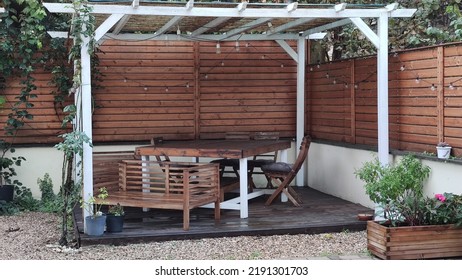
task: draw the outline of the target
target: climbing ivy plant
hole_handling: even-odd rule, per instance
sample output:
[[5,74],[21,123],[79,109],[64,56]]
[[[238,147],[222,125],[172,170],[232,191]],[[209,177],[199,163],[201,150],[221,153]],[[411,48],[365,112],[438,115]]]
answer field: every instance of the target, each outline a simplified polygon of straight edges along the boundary
[[[0,186],[4,183],[19,186],[20,182],[11,180],[16,174],[14,167],[20,166],[25,157],[9,157],[7,153],[14,153],[13,144],[18,132],[24,125],[27,120],[33,119],[33,115],[29,111],[34,105],[31,101],[38,96],[33,92],[36,88],[35,81],[33,74],[35,70],[40,64],[40,58],[37,54],[42,48],[42,42],[45,32],[43,21],[46,15],[45,11],[39,0],[3,0],[5,12],[0,14],[0,58],[0,88],[2,92],[0,95],[0,107],[4,110],[9,109],[4,127],[4,137],[0,141]],[[3,93],[7,82],[11,79],[16,79],[19,78],[21,86],[19,93],[13,99],[8,97]]]
[[82,83],[81,68],[81,48],[83,43],[88,42],[89,55],[93,55],[95,47],[94,35],[95,27],[95,19],[91,12],[91,8],[87,6],[87,1],[79,0],[75,0],[72,5],[74,9],[74,15],[72,18],[70,26],[70,35],[73,39],[73,44],[70,48],[68,56],[73,65],[74,72],[71,80],[64,78],[67,71],[63,68],[59,69],[57,68],[53,69],[60,75],[55,75],[55,80],[59,86],[63,87],[58,89],[62,91],[68,89],[69,94],[73,95],[75,100],[74,104],[68,105],[62,110],[66,114],[61,125],[65,127],[72,123],[73,127],[72,131],[59,136],[64,140],[55,146],[58,150],[63,151],[64,155],[62,170],[62,182],[61,191],[63,199],[62,224],[62,232],[60,240],[60,245],[68,245],[70,237],[68,228],[72,217],[72,211],[78,202],[81,192],[82,182],[80,179],[82,176],[82,165],[80,160],[83,155],[83,149],[85,144],[91,145],[91,139],[83,132],[80,114],[82,109],[81,98],[81,87]]

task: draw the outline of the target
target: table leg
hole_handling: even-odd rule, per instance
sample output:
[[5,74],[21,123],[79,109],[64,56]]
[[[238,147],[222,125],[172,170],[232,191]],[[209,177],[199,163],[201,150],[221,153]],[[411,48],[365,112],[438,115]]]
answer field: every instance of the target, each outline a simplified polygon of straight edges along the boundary
[[[287,163],[288,159],[287,161],[288,149],[284,149],[286,150],[281,150],[280,155],[280,160],[283,162]],[[281,193],[281,202],[286,202],[288,201],[288,197],[283,193]]]
[[248,216],[248,189],[247,191],[248,186],[247,165],[248,163],[247,158],[241,158],[240,160],[239,158],[240,167],[239,165],[240,183],[240,218],[247,218]]
[[[143,162],[142,163],[142,167],[147,166],[147,162],[149,161],[149,156],[142,156],[141,158]],[[147,184],[143,184],[143,192],[149,192],[149,190],[147,188],[150,186]],[[148,176],[148,173],[147,173],[145,168],[143,168],[142,177],[144,177]],[[148,182],[149,180],[149,178],[143,178],[142,181],[144,182]],[[150,209],[148,208],[142,208],[143,212],[146,212]]]

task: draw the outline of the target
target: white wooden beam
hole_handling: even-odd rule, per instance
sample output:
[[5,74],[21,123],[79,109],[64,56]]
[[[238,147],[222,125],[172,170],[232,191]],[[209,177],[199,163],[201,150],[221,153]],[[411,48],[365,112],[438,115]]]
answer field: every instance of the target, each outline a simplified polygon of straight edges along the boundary
[[183,17],[181,16],[176,16],[171,19],[163,26],[155,32],[156,35],[160,35],[164,33],[169,30],[172,26],[176,25]]
[[260,18],[248,23],[247,23],[242,26],[236,28],[227,32],[223,37],[221,40],[228,38],[235,35],[240,34],[248,30],[254,29],[255,28],[271,20],[271,18]]
[[208,23],[192,32],[191,36],[197,36],[204,33],[213,28],[229,20],[231,18],[227,17],[220,17],[208,22]]
[[292,49],[288,43],[287,45],[287,42],[283,40],[275,40],[286,52],[294,61],[298,63],[298,55],[296,51]]
[[398,3],[393,3],[388,5],[384,8],[389,12],[393,11],[397,9],[399,5]]
[[124,15],[120,21],[119,19],[119,21],[115,27],[114,26],[113,34],[119,34],[123,28],[128,22],[131,17],[131,15]]
[[94,37],[95,41],[99,41],[118,21],[125,15],[122,14],[111,14],[95,31],[95,35]]
[[237,7],[236,7],[239,13],[240,13],[246,9],[248,2],[246,1],[242,1],[244,2],[239,3]]
[[68,32],[54,31],[48,31],[47,33],[53,38],[68,38],[69,34]]
[[[165,34],[161,36],[156,36],[158,35],[152,33],[148,34],[147,33],[141,34],[117,34],[108,33],[108,39],[124,40],[131,41],[148,40],[157,41],[172,40],[195,41],[201,40],[210,41],[250,41],[279,40],[277,39],[286,40],[297,40],[301,36],[298,34],[290,33],[272,34],[270,37],[265,34],[237,34],[233,36],[225,38],[223,35],[198,35],[196,36],[184,34],[179,38],[176,34]],[[325,33],[319,33],[314,35],[310,35],[309,38],[316,37],[312,39],[314,39]]]
[[288,4],[286,9],[287,9],[288,12],[292,12],[296,10],[298,6],[298,2],[294,2],[289,4]]
[[341,4],[337,4],[334,6],[334,10],[337,12],[340,12],[346,9],[347,3],[339,3]]
[[287,23],[274,28],[274,30],[272,30],[270,34],[279,33],[291,28],[307,23],[314,20],[313,18],[300,18],[302,19],[297,19],[293,21]]
[[379,46],[379,38],[375,32],[361,19],[359,18],[351,18],[351,20],[360,30],[374,45],[374,46],[378,48]]
[[189,0],[186,4],[186,6],[185,6],[187,10],[191,10],[194,6],[194,0]]
[[[81,84],[80,88],[81,98],[81,104],[79,104],[82,110],[80,115],[82,126],[76,128],[82,130],[92,141],[92,100],[91,77],[91,59],[88,51],[89,43],[89,38],[82,35],[81,54],[81,63],[80,65],[81,69],[77,69],[81,74]],[[92,146],[88,143],[83,143],[83,150],[82,162],[83,166],[83,197],[84,201],[88,202],[90,197],[93,196],[93,153]],[[87,217],[90,213],[86,210],[84,210],[84,217]],[[86,221],[84,227],[86,231]],[[83,29],[86,29],[83,24]]]
[[322,32],[330,29],[346,25],[351,23],[351,20],[349,19],[343,19],[327,24],[323,25],[307,30],[303,32],[302,36],[307,36],[311,34]]
[[313,40],[319,40],[323,39],[326,35],[327,33],[320,32],[318,33],[310,34],[308,37],[308,39]]
[[[345,18],[356,17],[377,18],[385,11],[389,12],[385,8],[369,9],[347,9],[338,13],[331,9],[301,8],[288,12],[287,9],[267,8],[248,8],[240,13],[237,8],[213,7],[199,7],[189,10],[185,7],[171,6],[144,6],[140,9],[121,5],[111,5],[89,4],[88,7],[92,8],[91,13],[96,14],[106,14],[110,13],[115,14],[141,15],[164,16],[178,16],[201,17],[208,17],[212,15],[215,17],[232,17],[255,18],[269,17],[272,18]],[[74,13],[74,9],[68,3],[42,3],[51,13]],[[415,13],[416,9],[398,9],[388,13],[390,17],[410,17]]]
[[133,0],[132,5],[133,8],[138,8],[139,6],[139,0]]
[[[301,143],[304,136],[305,122],[305,84],[306,52],[306,41],[304,37],[298,39],[297,44],[298,59],[297,60],[297,87],[296,110],[296,155],[298,155]],[[305,174],[306,174],[304,166],[307,166],[304,164],[300,169],[296,176],[296,186],[305,186]]]
[[388,18],[387,13],[383,13],[381,17],[379,17],[378,24],[378,33],[379,43],[377,57],[377,81],[378,115],[378,158],[381,164],[385,165],[389,163],[389,125],[388,90]]

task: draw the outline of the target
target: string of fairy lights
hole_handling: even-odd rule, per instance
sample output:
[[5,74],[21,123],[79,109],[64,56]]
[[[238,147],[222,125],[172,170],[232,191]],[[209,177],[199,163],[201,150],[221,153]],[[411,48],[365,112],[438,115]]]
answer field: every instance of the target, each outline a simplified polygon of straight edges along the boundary
[[[400,65],[399,70],[402,72],[407,71],[411,72],[414,80],[417,85],[424,83],[428,86],[431,91],[436,91],[438,88],[438,83],[434,81],[437,78],[423,78],[423,75],[421,75],[423,69],[416,69],[410,64],[406,64],[406,62],[401,61],[399,53],[393,53],[393,57],[398,59],[397,63]],[[374,71],[370,71],[365,78],[354,82],[354,84],[348,81],[346,81],[347,77],[346,75],[341,75],[335,76],[330,73],[328,69],[323,76],[333,84],[343,84],[346,89],[353,85],[355,89],[358,89],[362,83],[376,82],[376,79],[370,79],[371,77],[375,77],[377,73],[376,68]],[[462,81],[462,77],[455,77],[452,81],[446,82],[447,86],[442,85],[450,90],[456,90],[457,88],[462,86],[459,82]],[[321,71],[317,69],[322,69],[323,64],[318,62],[316,65],[311,65],[309,69],[311,73],[316,70],[317,71]]]
[[[216,41],[215,52],[218,55],[222,54],[223,56],[213,65],[208,68],[208,70],[200,74],[206,81],[214,71],[216,69],[225,66],[226,59],[232,54],[241,52],[242,47],[240,39],[244,34],[242,32],[234,42],[234,47],[228,49],[226,53],[222,53],[222,46],[223,42],[219,41]],[[130,82],[143,88],[144,91],[151,91],[151,88],[154,88],[169,92],[171,88],[182,87],[189,88],[194,84],[195,80],[190,80],[175,84],[166,84],[163,86],[151,86],[136,79],[129,79],[127,75],[122,74],[118,75],[114,73],[110,74],[118,76],[126,83]],[[178,25],[176,33],[179,40],[182,39],[193,41],[205,41],[210,42],[212,41],[195,37],[188,33],[184,34]],[[282,68],[286,67],[283,61],[274,58],[268,54],[262,54],[260,59],[273,61],[278,64]],[[256,46],[246,41],[244,45],[246,49],[252,48],[258,52],[259,50]],[[161,35],[153,35],[153,36],[139,40],[136,42],[151,40]],[[268,24],[269,31],[275,30],[270,21]],[[109,38],[114,40],[118,40],[120,39],[113,38],[109,35],[105,35]],[[105,66],[106,71],[109,66]]]

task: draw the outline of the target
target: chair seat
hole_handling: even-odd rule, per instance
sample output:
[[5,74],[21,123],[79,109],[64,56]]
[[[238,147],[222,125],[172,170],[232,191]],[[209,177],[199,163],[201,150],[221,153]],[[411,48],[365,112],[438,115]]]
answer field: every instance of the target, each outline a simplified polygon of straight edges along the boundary
[[231,159],[223,158],[225,159],[220,159],[212,160],[211,163],[219,163],[221,167],[230,166],[235,167],[239,167],[239,159]]
[[249,168],[260,168],[265,165],[268,165],[274,163],[274,161],[273,160],[265,159],[257,159],[255,160],[248,160],[248,164]]
[[276,163],[272,163],[265,165],[264,165],[260,168],[266,173],[275,173],[273,172],[282,173],[289,173],[292,169],[293,165],[291,164],[286,163],[282,162],[274,162]]

